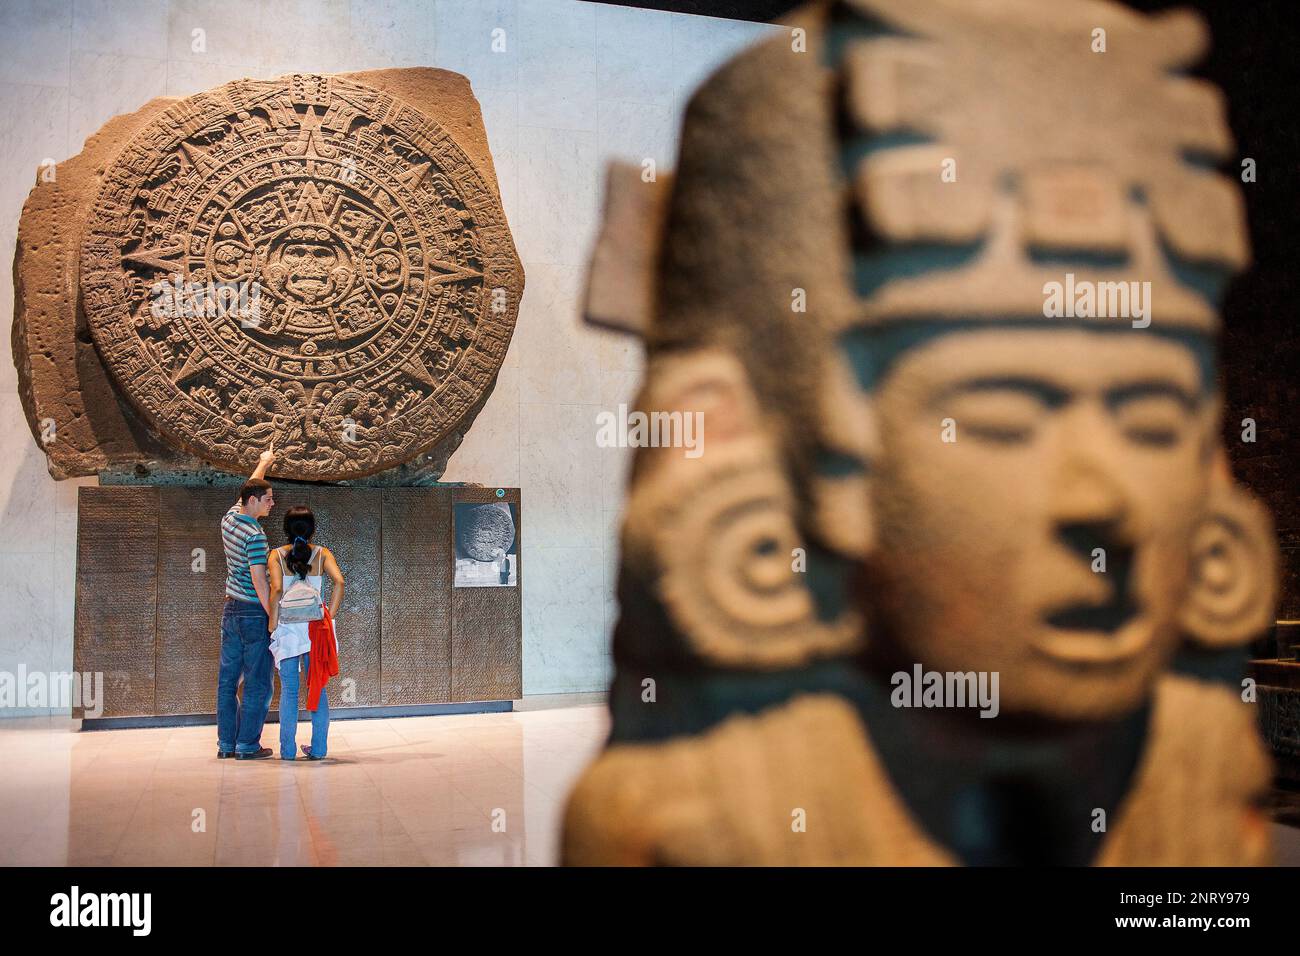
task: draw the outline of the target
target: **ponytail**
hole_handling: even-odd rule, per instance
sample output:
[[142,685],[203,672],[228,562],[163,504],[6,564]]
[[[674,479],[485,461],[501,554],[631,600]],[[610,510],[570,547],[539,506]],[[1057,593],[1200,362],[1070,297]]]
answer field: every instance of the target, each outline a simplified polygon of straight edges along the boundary
[[304,506],[295,506],[287,512],[284,519],[284,530],[286,538],[292,547],[286,562],[290,570],[300,578],[304,578],[309,574],[312,550],[310,541],[315,531],[315,519],[312,510]]

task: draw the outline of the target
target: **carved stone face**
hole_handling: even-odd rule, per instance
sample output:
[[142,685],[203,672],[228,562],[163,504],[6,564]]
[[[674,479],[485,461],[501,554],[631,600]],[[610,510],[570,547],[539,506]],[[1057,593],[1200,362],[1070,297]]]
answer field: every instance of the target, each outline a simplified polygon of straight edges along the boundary
[[305,301],[310,303],[329,296],[332,291],[334,271],[338,264],[338,253],[328,242],[312,241],[301,241],[287,244],[282,252],[281,261],[287,272],[285,283],[287,289]]
[[863,600],[878,607],[893,642],[909,660],[936,671],[999,671],[1002,709],[1074,718],[1113,715],[1135,707],[1145,695],[1179,642],[1178,614],[1188,586],[1192,533],[1202,514],[1209,481],[1215,411],[1213,397],[1203,393],[1199,363],[1190,348],[1151,334],[1002,328],[945,334],[903,354],[876,388],[881,456],[871,478],[877,541],[868,565],[873,584]]

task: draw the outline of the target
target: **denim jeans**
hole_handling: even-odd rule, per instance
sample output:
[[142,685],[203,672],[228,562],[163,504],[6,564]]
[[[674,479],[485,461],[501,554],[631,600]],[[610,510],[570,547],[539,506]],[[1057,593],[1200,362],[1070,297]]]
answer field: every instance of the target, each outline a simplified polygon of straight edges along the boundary
[[[309,653],[296,657],[283,659],[280,664],[281,695],[280,700],[280,750],[282,759],[294,759],[297,753],[296,736],[299,709],[300,685],[304,699],[306,694],[306,682],[300,675],[309,673]],[[326,689],[322,688],[318,701],[318,710],[310,712],[312,732],[310,748],[313,757],[323,757],[327,755],[327,745],[329,717]]]
[[[273,660],[269,647],[268,617],[261,604],[228,599],[225,604],[221,625],[221,647],[217,697],[218,750],[251,753],[260,749],[260,737],[271,700],[273,688],[271,674]],[[242,677],[243,684],[242,698],[237,702],[236,694]]]

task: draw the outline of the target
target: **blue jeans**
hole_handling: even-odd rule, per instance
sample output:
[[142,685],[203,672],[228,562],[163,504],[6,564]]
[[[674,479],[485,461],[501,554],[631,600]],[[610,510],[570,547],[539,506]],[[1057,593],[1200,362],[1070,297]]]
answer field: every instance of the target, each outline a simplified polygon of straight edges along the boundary
[[[301,674],[309,672],[309,653],[295,657],[283,659],[280,664],[281,695],[280,700],[280,750],[282,759],[294,759],[297,753],[296,736],[299,708],[300,686],[305,697],[306,689],[305,682],[301,680]],[[313,757],[326,757],[329,717],[326,689],[322,688],[318,702],[318,709],[310,713],[312,731],[310,748]]]
[[[229,599],[225,604],[221,625],[221,648],[217,697],[218,748],[224,752],[250,753],[259,751],[261,734],[272,696],[270,638],[267,615],[260,604]],[[242,698],[237,702],[236,694],[242,677],[243,684]]]

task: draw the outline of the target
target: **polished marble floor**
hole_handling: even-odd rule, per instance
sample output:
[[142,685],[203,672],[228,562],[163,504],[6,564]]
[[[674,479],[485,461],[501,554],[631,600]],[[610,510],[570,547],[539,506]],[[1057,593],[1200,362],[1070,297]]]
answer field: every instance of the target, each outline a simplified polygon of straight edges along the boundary
[[[554,865],[558,859],[558,837],[565,798],[577,776],[602,744],[609,720],[602,704],[585,704],[500,714],[338,721],[331,726],[329,759],[321,762],[216,760],[214,727],[76,732],[72,720],[37,718],[0,721],[0,865]],[[278,750],[278,725],[267,724],[262,743]],[[308,742],[309,727],[299,724],[299,741]]]
[[[331,726],[330,757],[326,762],[216,760],[214,727],[77,732],[69,719],[32,718],[0,721],[0,865],[413,865],[544,866],[558,863],[558,838],[565,799],[576,778],[601,746],[608,728],[607,710],[591,696],[578,705],[534,700],[517,706],[536,708],[501,714],[339,721]],[[1300,866],[1300,828],[1274,824],[1276,863]],[[262,743],[278,748],[278,725],[267,724]],[[310,730],[302,723],[298,739],[306,743]]]

